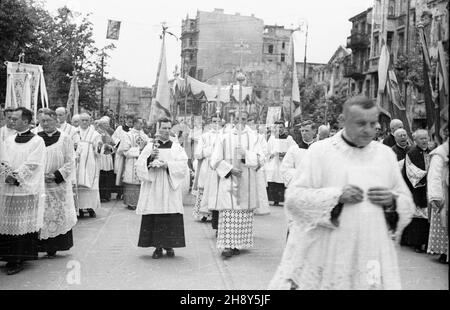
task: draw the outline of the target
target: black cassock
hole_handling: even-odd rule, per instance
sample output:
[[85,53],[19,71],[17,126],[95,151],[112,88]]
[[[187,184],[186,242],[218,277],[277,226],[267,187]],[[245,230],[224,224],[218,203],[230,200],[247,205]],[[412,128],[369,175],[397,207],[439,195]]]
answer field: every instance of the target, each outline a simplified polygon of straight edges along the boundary
[[[420,247],[424,245],[426,246],[428,242],[429,230],[430,226],[428,220],[424,218],[414,218],[411,222],[404,230],[401,241],[401,245]],[[422,209],[427,207],[427,181],[426,176],[423,177],[415,188],[411,183],[406,174],[406,161],[402,170],[403,177],[413,196],[414,202],[418,208]],[[413,146],[407,154],[413,164],[422,170],[426,170],[425,156],[429,153],[429,149],[423,150],[416,146]]]
[[397,156],[397,161],[401,161],[401,160],[405,159],[406,155],[410,149],[409,145],[404,148],[402,148],[396,144],[392,147],[392,149]]
[[[138,244],[138,247],[174,248],[185,247],[184,223],[183,218],[183,214],[173,213],[175,214],[153,214],[143,215],[142,218]],[[159,145],[158,149],[171,148],[173,142],[169,140],[164,143],[162,141],[158,141]],[[151,163],[150,159],[147,159],[147,164]]]

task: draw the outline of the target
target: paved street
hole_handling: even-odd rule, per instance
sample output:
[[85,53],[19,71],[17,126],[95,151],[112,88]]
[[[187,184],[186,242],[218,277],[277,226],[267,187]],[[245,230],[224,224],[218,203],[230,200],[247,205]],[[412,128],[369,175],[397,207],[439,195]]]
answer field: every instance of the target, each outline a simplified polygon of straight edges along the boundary
[[[242,251],[241,255],[224,261],[215,247],[215,236],[210,224],[197,222],[192,219],[192,205],[185,206],[185,230],[187,246],[181,249],[175,249],[176,257],[170,258],[164,257],[158,260],[152,259],[153,248],[137,248],[137,241],[140,225],[140,216],[126,209],[121,201],[114,201],[102,204],[102,208],[97,212],[97,218],[85,218],[80,220],[74,230],[75,245],[69,252],[61,252],[55,259],[48,259],[42,253],[38,261],[28,262],[24,271],[14,276],[7,276],[2,265],[0,275],[0,290],[13,289],[183,289],[191,290],[204,289],[266,289],[280,259],[285,241],[286,231],[283,209],[279,207],[271,207],[271,215],[255,216],[255,247],[248,251]],[[399,259],[404,289],[448,289],[448,265],[439,264],[436,257],[416,253],[408,249],[399,249]],[[71,272],[80,266],[79,285]]]

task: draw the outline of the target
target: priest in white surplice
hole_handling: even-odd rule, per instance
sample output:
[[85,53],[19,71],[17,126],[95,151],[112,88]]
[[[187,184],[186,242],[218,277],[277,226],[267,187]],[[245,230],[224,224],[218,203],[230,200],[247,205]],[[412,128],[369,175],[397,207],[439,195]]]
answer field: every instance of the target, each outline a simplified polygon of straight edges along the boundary
[[182,186],[187,170],[187,156],[181,145],[170,140],[170,132],[172,125],[172,121],[166,118],[157,121],[158,130],[155,141],[148,143],[140,155],[136,163],[137,174],[142,183],[136,213],[142,215],[142,219],[138,244],[139,247],[156,247],[152,258],[159,259],[163,254],[163,247],[170,258],[174,256],[174,248],[185,247],[182,194]]
[[274,124],[274,130],[267,143],[267,147],[269,158],[265,166],[265,170],[268,184],[268,200],[274,202],[274,206],[279,206],[279,203],[284,201],[285,184],[282,176],[280,170],[281,163],[288,150],[291,146],[296,144],[292,137],[285,131],[285,127],[283,121],[276,121]]
[[75,140],[79,138],[79,137],[76,133],[76,128],[70,124],[67,123],[67,119],[68,115],[67,110],[63,107],[58,107],[55,111],[57,115],[58,121],[58,126],[57,124],[58,131],[62,132],[69,136],[74,142],[79,140]]
[[210,130],[204,133],[201,137],[195,150],[194,156],[197,161],[196,173],[193,186],[193,190],[197,191],[195,203],[193,209],[193,215],[195,219],[205,221],[211,219],[211,212],[208,208],[208,194],[204,195],[205,191],[207,193],[217,187],[217,173],[210,167],[210,158],[216,142],[222,133],[221,124],[221,119],[218,115],[211,118],[211,126]]
[[45,201],[44,224],[39,234],[40,244],[39,252],[46,252],[49,258],[56,255],[57,251],[68,251],[73,245],[73,241],[72,228],[76,225],[77,219],[72,188],[72,177],[75,159],[73,143],[71,137],[60,131],[56,128],[57,122],[57,116],[55,112],[49,109],[44,108],[42,112],[40,123],[44,131],[37,133],[44,140],[46,157],[45,168]]
[[[117,199],[121,199],[123,195],[123,186],[122,181],[125,162],[125,157],[120,152],[115,154],[114,161],[114,172],[116,177],[115,182],[117,194]],[[125,140],[125,137],[130,130],[133,126],[133,121],[134,123],[135,116],[131,114],[126,114],[125,119],[125,124],[117,127],[112,135],[112,139],[115,144],[115,148],[119,149],[121,141]]]
[[84,113],[80,115],[80,125],[78,129],[80,140],[77,147],[76,154],[77,165],[76,176],[78,187],[78,206],[80,210],[80,216],[83,216],[83,210],[87,209],[91,217],[95,217],[95,211],[100,205],[99,181],[100,167],[99,158],[102,148],[102,141],[101,136],[90,123],[91,118],[89,114]]
[[359,96],[350,99],[344,104],[345,128],[331,138],[316,142],[309,148],[301,162],[298,175],[286,191],[286,206],[287,216],[295,222],[290,227],[290,232],[281,263],[270,285],[270,289],[401,289],[401,283],[394,238],[398,243],[402,230],[409,222],[414,212],[412,196],[399,171],[396,156],[390,148],[373,140],[379,111],[376,105],[368,98]]
[[42,138],[32,133],[29,128],[32,118],[32,112],[21,106],[14,111],[11,120],[18,134],[8,138],[0,152],[1,167],[0,172],[0,260],[7,261],[6,270],[7,274],[11,275],[21,271],[25,260],[34,260],[38,258],[38,251],[37,244],[39,230],[43,227],[44,204],[44,183],[45,145]]
[[[215,168],[219,176],[217,203],[209,207],[219,212],[217,248],[223,250],[221,254],[227,258],[240,253],[239,249],[248,248],[253,247],[253,227],[254,211],[257,207],[257,201],[258,197],[257,188],[257,177],[256,170],[260,165],[260,159],[263,155],[256,142],[257,138],[256,134],[246,124],[248,113],[242,110],[239,115],[240,123],[227,133],[224,133],[219,142],[216,144],[211,157],[211,166]],[[241,131],[237,130],[241,127]]]
[[141,118],[135,118],[134,121],[133,128],[123,136],[117,153],[122,154],[125,158],[125,163],[122,180],[123,182],[123,203],[131,210],[136,210],[137,204],[139,199],[141,183],[137,175],[135,166],[137,159],[148,142],[148,136],[142,131],[143,121]]
[[12,114],[14,109],[10,108],[6,108],[3,113],[4,113],[5,119],[5,125],[0,128],[0,148],[2,148],[4,143],[7,138],[16,134],[16,131],[11,121]]

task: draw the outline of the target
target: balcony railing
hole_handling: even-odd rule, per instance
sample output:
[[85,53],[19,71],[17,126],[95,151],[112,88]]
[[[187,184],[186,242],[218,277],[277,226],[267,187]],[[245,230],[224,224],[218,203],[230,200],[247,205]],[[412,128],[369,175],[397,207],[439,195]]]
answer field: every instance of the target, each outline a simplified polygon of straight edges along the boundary
[[349,64],[345,64],[344,69],[344,77],[347,77],[352,78],[356,80],[364,78],[364,76],[363,71],[361,67],[356,65],[356,64],[351,63]]
[[352,35],[347,38],[347,48],[361,47],[365,47],[369,45],[370,43],[370,41],[368,35],[364,33],[358,32],[353,32]]

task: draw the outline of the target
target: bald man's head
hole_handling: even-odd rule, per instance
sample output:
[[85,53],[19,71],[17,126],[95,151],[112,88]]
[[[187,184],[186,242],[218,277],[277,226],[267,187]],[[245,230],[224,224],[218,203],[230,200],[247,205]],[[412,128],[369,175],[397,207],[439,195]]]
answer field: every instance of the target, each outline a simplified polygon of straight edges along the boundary
[[91,119],[90,115],[86,113],[81,113],[80,116],[80,127],[83,129],[87,129],[89,127]]
[[413,137],[414,141],[418,147],[424,150],[428,148],[429,137],[428,132],[428,131],[424,129],[418,129],[413,133]]
[[390,129],[392,134],[394,134],[397,129],[402,128],[404,127],[403,122],[401,120],[397,119],[392,119],[390,123]]
[[399,146],[403,148],[407,146],[408,144],[408,138],[406,130],[405,130],[401,128],[399,129],[397,129],[394,133],[394,137],[396,142]]
[[323,125],[320,125],[318,129],[318,134],[319,140],[322,140],[328,138],[330,134],[329,128],[327,126]]

